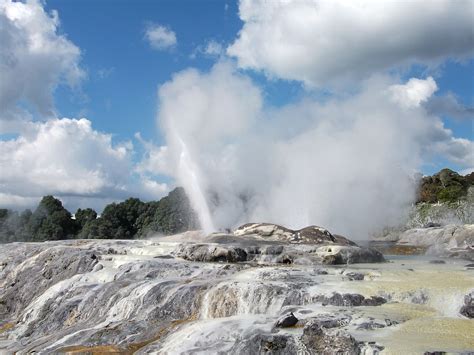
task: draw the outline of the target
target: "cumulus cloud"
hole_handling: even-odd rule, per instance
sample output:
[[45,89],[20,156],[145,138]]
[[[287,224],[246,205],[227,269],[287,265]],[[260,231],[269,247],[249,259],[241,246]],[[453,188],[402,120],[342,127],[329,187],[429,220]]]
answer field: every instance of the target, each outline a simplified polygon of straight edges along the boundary
[[396,85],[392,85],[389,89],[394,100],[395,100],[400,104],[407,107],[415,107],[428,100],[438,88],[435,81],[432,77],[429,77],[425,80],[416,78],[412,78],[405,84]]
[[69,202],[71,206],[77,207],[77,201],[92,201],[96,207],[102,208],[104,204],[113,200],[119,200],[133,196],[149,199],[162,197],[168,190],[167,185],[159,183],[142,174],[134,174],[134,165],[132,161],[133,147],[131,142],[113,144],[111,135],[95,131],[88,119],[70,119],[65,118],[49,120],[45,122],[30,122],[21,135],[14,139],[0,142],[0,206],[20,208],[38,201],[41,196],[48,194],[62,197]]
[[19,102],[25,102],[34,107],[42,117],[54,117],[55,113],[52,92],[59,85],[64,83],[72,87],[77,87],[85,76],[85,72],[79,66],[81,50],[63,35],[58,33],[59,19],[56,10],[49,13],[45,12],[40,1],[32,0],[25,3],[6,0],[0,0],[0,117],[0,131],[15,131],[18,127],[18,122],[25,123],[31,119],[31,115],[19,106]]
[[207,74],[190,69],[179,73],[159,89],[159,121],[166,138],[166,146],[158,151],[159,161],[168,161],[166,168],[188,192],[205,228],[209,230],[228,227],[251,221],[270,221],[293,227],[317,224],[354,237],[363,238],[383,226],[398,222],[414,198],[415,185],[412,177],[428,154],[441,154],[467,167],[471,162],[469,152],[472,142],[455,138],[438,117],[429,114],[423,105],[438,87],[433,79],[412,79],[405,83],[394,83],[388,78],[373,78],[355,95],[341,98],[331,97],[321,102],[309,97],[303,98],[298,102],[278,108],[264,105],[262,92],[249,78],[235,71],[231,64],[219,62]]
[[236,40],[227,50],[228,54],[237,58],[239,67],[260,70],[271,76],[301,81],[310,86],[319,86],[350,81],[367,77],[376,72],[400,68],[414,64],[434,66],[447,59],[461,60],[474,54],[474,37],[472,23],[472,2],[468,0],[444,0],[400,2],[396,0],[380,1],[367,0],[348,2],[343,0],[329,1],[306,0],[290,1],[241,0],[239,7],[240,17],[244,24]]
[[156,50],[165,50],[173,47],[177,44],[177,40],[175,32],[168,28],[164,26],[155,23],[151,23],[147,25],[145,32],[145,38],[148,42],[151,47]]

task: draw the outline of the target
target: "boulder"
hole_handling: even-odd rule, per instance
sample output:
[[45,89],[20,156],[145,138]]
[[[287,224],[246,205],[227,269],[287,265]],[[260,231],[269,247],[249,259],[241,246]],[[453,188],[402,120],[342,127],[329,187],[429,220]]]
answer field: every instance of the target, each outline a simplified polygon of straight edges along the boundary
[[342,246],[337,245],[333,246],[323,246],[318,248],[316,252],[322,259],[322,264],[335,265],[358,263],[365,263],[384,262],[385,260],[382,253],[374,249],[370,248],[363,248],[356,246]]
[[280,328],[292,327],[296,325],[298,321],[298,320],[294,315],[291,311],[290,313],[285,315],[276,321],[275,327]]
[[307,323],[304,328],[302,337],[301,338],[301,342],[305,347],[307,352],[311,354],[358,354],[360,349],[357,341],[347,332],[340,330],[328,330],[323,327],[316,321],[312,321]]
[[464,297],[464,304],[461,308],[459,313],[468,318],[474,318],[474,292],[472,292]]

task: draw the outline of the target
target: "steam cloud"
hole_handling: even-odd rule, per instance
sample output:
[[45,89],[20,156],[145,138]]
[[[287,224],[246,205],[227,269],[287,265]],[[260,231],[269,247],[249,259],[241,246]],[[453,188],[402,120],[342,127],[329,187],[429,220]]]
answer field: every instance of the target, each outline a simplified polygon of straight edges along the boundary
[[[230,227],[251,221],[269,221],[296,228],[316,223],[338,233],[361,239],[383,226],[399,222],[414,197],[413,174],[421,164],[421,157],[446,144],[457,144],[450,131],[444,128],[440,119],[427,113],[423,105],[438,88],[431,77],[425,80],[412,79],[405,84],[394,84],[384,77],[373,78],[367,81],[359,93],[347,98],[333,97],[323,102],[307,97],[296,103],[279,108],[264,105],[263,93],[249,78],[235,71],[231,63],[219,62],[207,74],[190,69],[177,74],[159,90],[159,120],[167,141],[167,147],[160,150],[161,154],[166,153],[167,172],[172,174],[187,191],[200,216],[203,227],[208,230]],[[430,144],[435,136],[444,137],[435,145]],[[472,142],[467,141],[469,148],[464,154],[468,157]]]

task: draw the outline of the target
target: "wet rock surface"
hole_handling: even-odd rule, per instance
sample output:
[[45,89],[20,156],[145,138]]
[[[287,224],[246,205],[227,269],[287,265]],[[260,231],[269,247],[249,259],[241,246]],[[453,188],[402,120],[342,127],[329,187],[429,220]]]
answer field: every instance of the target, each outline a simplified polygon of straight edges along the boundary
[[291,311],[290,313],[284,316],[277,320],[275,327],[282,328],[291,327],[295,326],[298,322],[298,320]]
[[340,330],[328,329],[320,325],[320,323],[316,321],[312,321],[305,325],[301,339],[307,351],[312,354],[359,354],[359,344],[349,333]]
[[383,297],[375,296],[369,297],[371,298],[366,298],[362,295],[358,294],[345,294],[333,293],[331,297],[323,296],[317,297],[316,300],[322,302],[323,305],[328,305],[349,307],[368,306],[378,306],[383,304],[387,302]]
[[[384,275],[393,284],[392,263],[357,264],[357,259],[365,262],[384,259],[368,249],[349,243],[338,244],[338,238],[313,227],[303,233],[303,242],[293,242],[292,230],[266,225],[263,230],[246,227],[245,232],[204,236],[194,233],[185,233],[178,236],[145,240],[81,240],[40,243],[17,243],[2,245],[0,252],[0,353],[110,352],[128,354],[228,353],[232,354],[357,353],[375,353],[387,345],[374,336],[379,330],[396,329],[410,323],[411,318],[401,311],[394,311],[401,302],[400,310],[413,305],[430,309],[439,296],[425,287],[422,293],[403,288],[393,290],[384,283]],[[402,279],[415,278],[414,284],[419,284],[417,265],[398,264],[402,271]],[[456,304],[455,315],[472,313],[472,293],[468,300],[460,299]],[[324,263],[328,256],[344,258],[344,263]],[[450,264],[430,264],[430,267],[448,269]],[[454,280],[470,285],[470,281],[457,276]],[[463,262],[459,272],[469,273]],[[427,315],[418,309],[414,314]],[[420,276],[423,281],[430,277]],[[414,267],[416,272],[407,271]]]
[[459,313],[468,318],[474,318],[474,291],[464,297],[464,304],[461,308]]
[[[395,237],[391,235],[388,239],[395,244],[386,252],[393,253],[404,253],[402,252],[417,254],[422,254],[439,257],[457,258],[474,261],[474,224],[454,225],[455,224],[441,226],[441,225],[434,224],[423,228],[414,228],[401,232]],[[379,243],[383,238],[378,239]]]

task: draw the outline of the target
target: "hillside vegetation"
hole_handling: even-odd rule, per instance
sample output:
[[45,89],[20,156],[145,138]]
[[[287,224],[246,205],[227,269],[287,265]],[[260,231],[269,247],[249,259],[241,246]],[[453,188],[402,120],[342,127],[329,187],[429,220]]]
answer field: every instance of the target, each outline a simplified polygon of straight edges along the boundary
[[466,197],[468,193],[469,187],[474,186],[474,172],[467,175],[463,176],[449,169],[442,169],[441,171],[431,176],[426,176],[421,179],[418,192],[417,203],[423,202],[427,203],[446,202],[456,202]]
[[197,217],[191,208],[189,200],[185,193],[183,188],[176,188],[159,201],[143,202],[136,198],[130,198],[120,203],[113,203],[106,206],[100,217],[90,208],[77,210],[74,218],[63,206],[61,201],[51,196],[43,197],[37,208],[33,212],[28,209],[22,212],[0,209],[0,242],[58,240],[80,238],[125,239],[139,238],[154,233],[173,234],[192,229],[196,229],[198,225]]

